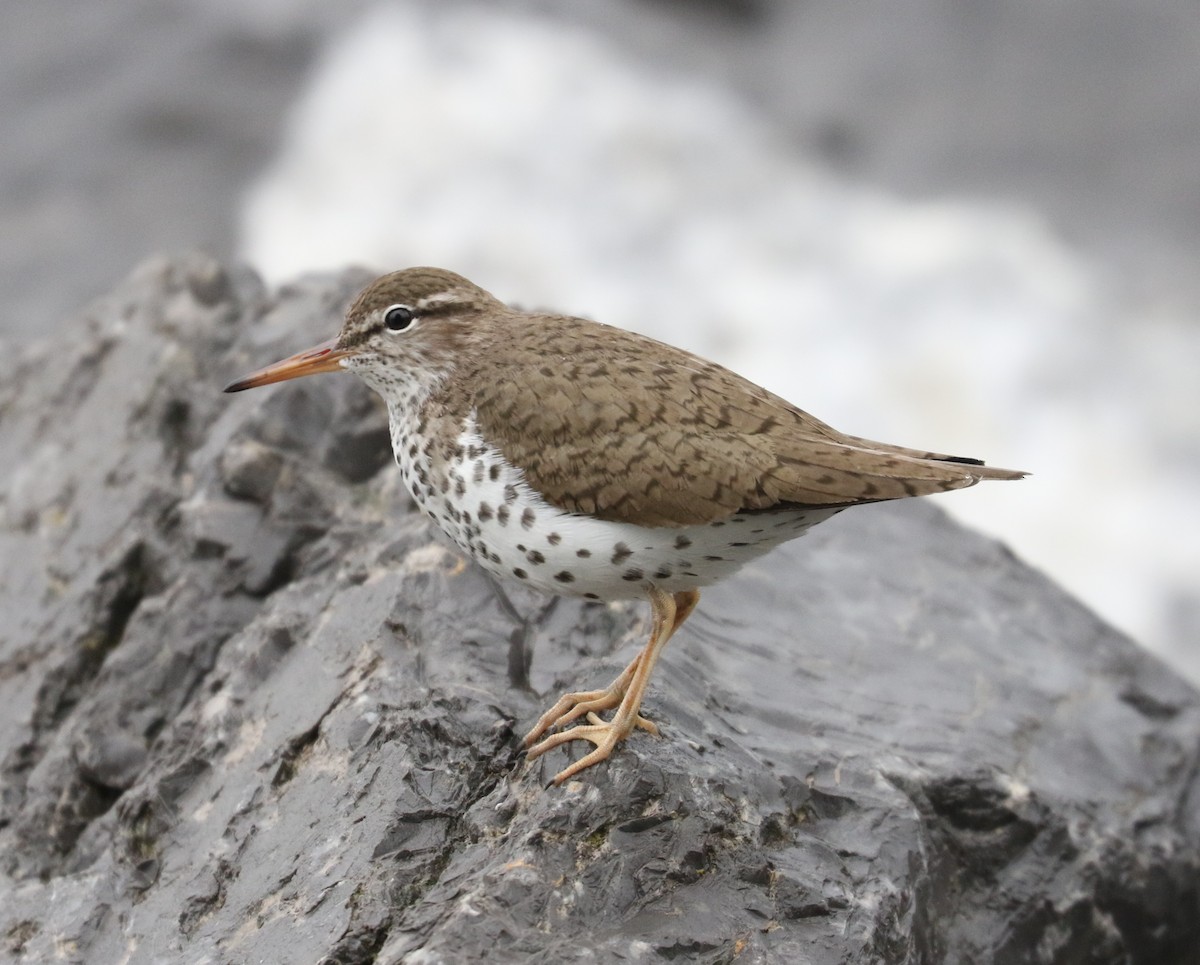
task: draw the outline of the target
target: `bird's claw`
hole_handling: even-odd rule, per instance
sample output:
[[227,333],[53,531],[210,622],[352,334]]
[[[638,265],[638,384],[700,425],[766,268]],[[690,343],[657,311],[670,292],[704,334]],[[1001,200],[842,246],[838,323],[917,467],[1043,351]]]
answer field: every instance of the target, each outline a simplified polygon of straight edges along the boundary
[[552,734],[528,749],[527,758],[532,760],[562,744],[579,739],[587,740],[596,745],[594,750],[569,765],[553,777],[553,784],[559,785],[581,771],[608,758],[615,746],[636,728],[641,728],[657,736],[659,732],[655,724],[639,715],[634,715],[627,723],[607,722],[593,712],[587,712],[588,724],[583,724]]

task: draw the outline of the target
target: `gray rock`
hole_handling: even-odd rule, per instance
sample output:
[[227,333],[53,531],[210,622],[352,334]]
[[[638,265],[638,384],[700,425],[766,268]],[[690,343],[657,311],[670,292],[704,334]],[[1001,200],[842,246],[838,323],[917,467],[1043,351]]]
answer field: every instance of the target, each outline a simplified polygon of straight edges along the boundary
[[[306,279],[269,297],[252,275],[193,256],[152,261],[45,341],[6,360],[0,378],[0,945],[9,961],[434,962],[489,961],[902,962],[1196,962],[1200,940],[1200,696],[1001,547],[957,527],[931,502],[848,512],[711,591],[666,655],[646,705],[665,737],[634,736],[610,760],[560,789],[545,786],[568,752],[526,765],[517,738],[558,691],[606,682],[644,641],[644,608],[499,596],[477,568],[463,563],[410,508],[388,459],[383,409],[355,378],[328,376],[230,398],[219,391],[227,379],[330,335],[362,274]],[[535,648],[526,691],[524,640]]]

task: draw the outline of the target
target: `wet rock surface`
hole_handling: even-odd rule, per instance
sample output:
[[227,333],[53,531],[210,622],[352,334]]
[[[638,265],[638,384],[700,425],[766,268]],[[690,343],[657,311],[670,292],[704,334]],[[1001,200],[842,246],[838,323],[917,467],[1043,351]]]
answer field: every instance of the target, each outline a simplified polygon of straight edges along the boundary
[[430,962],[492,961],[901,962],[1195,962],[1200,934],[1200,696],[1000,546],[954,525],[929,501],[848,512],[712,590],[666,654],[645,705],[665,736],[634,735],[610,760],[560,789],[545,785],[576,747],[526,765],[517,738],[560,691],[605,683],[638,649],[647,631],[644,606],[549,602],[508,587],[506,599],[415,515],[390,464],[383,407],[351,376],[325,376],[230,398],[219,391],[227,380],[330,335],[364,275],[312,277],[269,295],[250,273],[194,256],[152,260],[45,340],[3,361],[0,392],[0,958],[13,961]]

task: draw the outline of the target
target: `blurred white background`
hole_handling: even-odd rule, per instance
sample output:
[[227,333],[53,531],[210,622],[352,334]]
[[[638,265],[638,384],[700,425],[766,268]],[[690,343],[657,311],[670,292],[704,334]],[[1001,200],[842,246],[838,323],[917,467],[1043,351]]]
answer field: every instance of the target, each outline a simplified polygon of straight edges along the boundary
[[153,250],[201,245],[246,258],[276,284],[308,269],[435,264],[455,269],[516,304],[553,307],[642,331],[721,361],[851,433],[969,455],[1035,473],[1029,480],[940,497],[938,503],[1049,572],[1110,620],[1200,680],[1200,515],[1194,499],[1200,477],[1200,296],[1191,267],[1200,248],[1200,119],[1194,110],[1200,25],[1184,5],[1023,1],[996,9],[946,3],[792,3],[776,0],[680,3],[619,0],[591,3],[352,2],[337,7],[297,0],[181,4],[123,0],[100,12],[57,1],[4,7],[0,96],[14,133],[0,146],[2,339],[34,338]]

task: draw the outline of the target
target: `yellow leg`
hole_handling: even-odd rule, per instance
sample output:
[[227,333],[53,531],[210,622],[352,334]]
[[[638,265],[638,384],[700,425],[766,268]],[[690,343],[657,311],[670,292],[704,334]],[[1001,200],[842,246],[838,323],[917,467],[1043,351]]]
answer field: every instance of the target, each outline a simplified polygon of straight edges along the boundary
[[677,592],[674,596],[676,609],[672,627],[668,639],[679,629],[692,613],[698,604],[701,595],[697,589]]
[[[699,591],[691,590],[672,595],[653,587],[649,594],[653,616],[651,635],[645,647],[606,689],[566,694],[542,716],[524,741],[528,747],[551,727],[561,727],[585,715],[589,722],[549,736],[530,748],[527,757],[533,759],[570,740],[585,739],[596,745],[595,749],[556,775],[553,782],[559,784],[580,771],[607,758],[615,746],[638,726],[657,734],[657,727],[640,716],[638,712],[653,669],[664,646],[695,608],[699,600]],[[603,721],[595,712],[617,706],[616,714],[610,722]]]

